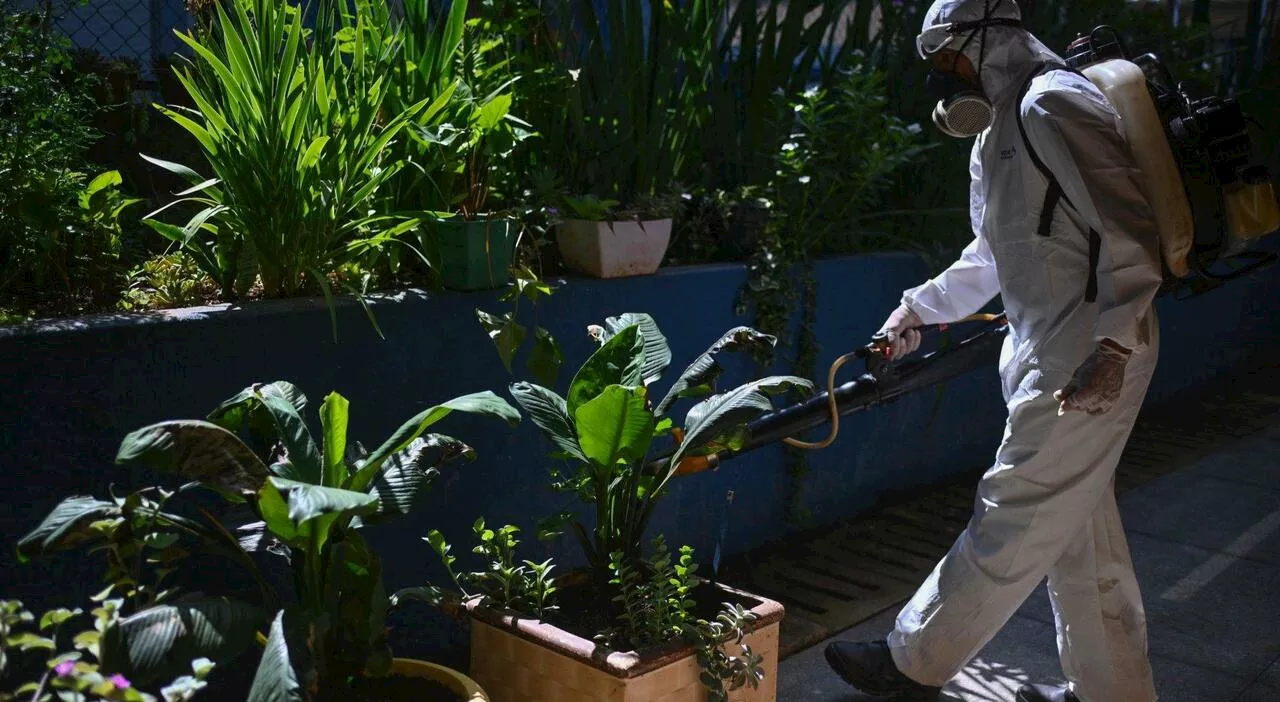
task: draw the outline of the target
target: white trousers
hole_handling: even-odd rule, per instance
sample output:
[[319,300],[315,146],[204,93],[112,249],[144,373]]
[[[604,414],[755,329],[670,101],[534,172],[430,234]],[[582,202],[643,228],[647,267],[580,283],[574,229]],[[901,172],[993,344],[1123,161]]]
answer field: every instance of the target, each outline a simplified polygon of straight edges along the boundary
[[1061,417],[1052,394],[1070,378],[1064,371],[1022,370],[1011,375],[1018,386],[1005,389],[1011,415],[995,463],[979,482],[973,518],[945,557],[902,610],[888,639],[895,663],[904,674],[922,684],[942,686],[955,676],[1003,626],[1041,581],[1047,577],[1063,671],[1081,702],[1153,702],[1156,698],[1148,656],[1145,615],[1115,499],[1114,472],[1142,404],[1154,370],[1159,341],[1154,337],[1148,350],[1130,361],[1121,398],[1109,413],[1096,417],[1074,412]]

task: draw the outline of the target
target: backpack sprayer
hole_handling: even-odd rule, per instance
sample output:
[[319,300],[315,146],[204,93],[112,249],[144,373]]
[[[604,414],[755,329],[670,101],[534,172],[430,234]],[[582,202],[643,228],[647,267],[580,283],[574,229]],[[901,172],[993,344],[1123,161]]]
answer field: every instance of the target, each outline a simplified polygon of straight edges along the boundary
[[[1249,162],[1254,147],[1247,128],[1251,121],[1235,98],[1192,98],[1153,53],[1130,60],[1116,30],[1101,25],[1069,46],[1066,57],[1068,69],[1078,71],[1098,87],[1122,118],[1126,139],[1144,176],[1142,186],[1158,223],[1165,280],[1159,295],[1174,294],[1179,300],[1198,295],[1277,261],[1276,253],[1250,250],[1253,244],[1280,229],[1280,211],[1267,167]],[[896,362],[886,357],[887,340],[878,335],[868,344],[838,358],[828,370],[827,389],[804,402],[766,414],[748,425],[747,438],[739,449],[683,458],[674,473],[680,476],[718,467],[726,459],[777,442],[809,450],[827,448],[838,437],[840,416],[892,402],[905,395],[995,363],[1008,328],[1004,314],[971,316],[960,324],[980,322],[984,328],[955,346]],[[836,374],[847,362],[863,360],[867,370],[855,380],[836,386]],[[792,437],[826,423],[832,425],[827,438],[817,442],[804,442]],[[660,470],[674,452],[674,447],[657,457],[649,466]],[[945,328],[945,324],[920,328],[922,332]]]

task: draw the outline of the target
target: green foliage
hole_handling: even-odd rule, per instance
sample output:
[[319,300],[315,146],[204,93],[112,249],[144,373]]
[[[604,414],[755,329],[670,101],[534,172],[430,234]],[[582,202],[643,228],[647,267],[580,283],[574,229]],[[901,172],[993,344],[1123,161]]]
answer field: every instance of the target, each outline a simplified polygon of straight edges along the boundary
[[118,305],[123,310],[161,309],[200,305],[216,296],[217,291],[211,280],[201,269],[195,258],[185,251],[180,250],[150,258],[129,273],[129,283]]
[[[588,328],[601,346],[576,370],[565,398],[548,387],[522,381],[509,386],[512,395],[558,450],[553,455],[570,461],[571,472],[553,471],[554,488],[574,494],[595,509],[594,525],[584,526],[567,513],[547,521],[539,528],[541,538],[550,538],[564,525],[570,523],[599,582],[606,582],[612,553],[620,553],[632,563],[638,562],[643,537],[654,508],[681,459],[740,445],[746,423],[773,408],[768,395],[788,390],[811,391],[813,386],[804,379],[780,376],[761,379],[718,394],[715,386],[722,370],[716,358],[721,353],[772,344],[777,340],[744,327],[731,329],[686,368],[664,397],[655,400],[650,389],[672,360],[670,350],[654,319],[646,314],[627,313]],[[645,462],[655,440],[671,436],[679,444],[671,462]],[[679,398],[704,398],[687,412],[684,430],[677,430],[667,414]]]
[[83,610],[59,608],[46,612],[39,620],[18,601],[0,600],[0,679],[6,679],[13,652],[45,651],[44,671],[37,680],[27,682],[8,692],[0,691],[0,702],[50,702],[55,699],[67,702],[158,702],[180,702],[194,699],[207,684],[205,679],[216,664],[203,656],[186,659],[181,671],[170,677],[158,696],[140,689],[139,685],[153,687],[160,684],[140,683],[139,679],[116,672],[106,663],[102,654],[105,640],[125,622],[120,615],[121,599],[109,599],[106,592],[92,598],[99,605],[90,611],[93,627],[73,633],[70,623],[84,616]]
[[371,453],[348,439],[349,402],[336,392],[328,394],[319,409],[322,434],[318,443],[302,417],[309,400],[292,384],[280,382],[252,385],[215,408],[204,420],[172,420],[144,427],[125,436],[116,461],[140,461],[152,468],[195,481],[244,506],[252,516],[237,530],[246,548],[266,550],[287,557],[294,574],[296,604],[278,612],[250,699],[346,699],[347,683],[358,676],[385,676],[392,662],[384,625],[388,599],[383,588],[380,560],[361,535],[360,528],[408,513],[416,506],[445,463],[459,457],[474,459],[474,450],[454,438],[425,432],[454,411],[493,417],[514,425],[520,417],[513,407],[489,391],[462,396],[426,409],[405,422]]
[[477,544],[471,552],[480,557],[482,569],[469,572],[459,572],[453,567],[457,560],[451,553],[452,549],[441,532],[433,530],[424,538],[441,559],[457,592],[449,592],[432,585],[401,590],[393,596],[393,605],[405,600],[423,600],[446,611],[457,611],[462,601],[476,597],[484,597],[487,604],[508,610],[531,613],[542,619],[558,609],[552,596],[559,590],[550,574],[554,567],[549,559],[541,563],[525,560],[517,562],[516,555],[518,527],[507,525],[497,530],[487,528],[483,518],[478,518],[472,527]]
[[537,324],[537,305],[540,299],[553,294],[554,289],[527,266],[513,267],[513,284],[499,299],[511,302],[511,311],[496,315],[477,308],[476,312],[478,320],[492,341],[507,371],[512,373],[512,364],[516,354],[529,336],[528,328],[518,322],[521,300],[525,298],[533,309],[534,319],[534,330],[530,352],[526,360],[526,367],[541,384],[554,386],[563,362],[563,355],[559,345],[550,331]]
[[[223,661],[233,659],[251,645],[261,616],[257,607],[228,598],[181,594],[167,582],[194,549],[228,558],[246,568],[269,594],[252,560],[229,533],[210,518],[195,520],[167,510],[167,504],[175,493],[159,488],[145,488],[127,496],[106,501],[80,495],[65,499],[45,517],[44,521],[18,542],[18,557],[23,561],[81,547],[104,558],[107,587],[93,599],[101,604],[95,631],[78,634],[74,639],[77,649],[87,651],[100,661],[102,673],[123,675],[140,686],[158,683],[185,673],[195,657]],[[91,677],[100,667],[96,664],[77,671]]]
[[[335,11],[331,3],[322,3],[317,30],[304,30],[298,6],[264,0],[236,0],[217,6],[217,28],[207,36],[178,35],[195,53],[194,64],[176,71],[198,108],[157,107],[198,139],[214,175],[208,179],[185,166],[149,157],[150,162],[188,179],[193,185],[179,199],[149,215],[146,221],[161,234],[187,248],[205,272],[217,281],[225,300],[243,296],[259,277],[267,297],[292,296],[305,292],[304,282],[330,296],[330,274],[349,262],[368,259],[396,241],[397,235],[416,226],[415,220],[395,213],[374,211],[380,188],[405,164],[392,160],[387,146],[430,107],[429,97],[390,114],[386,101],[398,63],[397,37],[371,45],[368,12]],[[154,219],[162,211],[183,202],[200,208],[182,227]]]
[[[761,657],[753,653],[743,641],[748,626],[756,620],[756,615],[738,605],[727,603],[714,621],[706,621],[695,616],[692,592],[698,584],[694,576],[697,567],[691,547],[681,546],[678,559],[673,561],[661,535],[654,538],[652,555],[635,564],[618,551],[610,556],[610,584],[619,591],[613,600],[621,606],[620,625],[597,636],[599,642],[611,646],[622,644],[638,649],[681,638],[696,646],[698,661],[704,672],[699,676],[711,700],[727,702],[729,692],[748,685],[754,690],[764,676]],[[741,655],[729,655],[725,649],[726,643],[740,647]]]
[[89,161],[88,152],[100,135],[90,124],[96,110],[93,97],[96,80],[74,74],[68,41],[52,28],[44,15],[19,13],[8,0],[0,4],[0,123],[0,304],[49,314],[96,310],[112,305],[122,286],[124,237],[119,215],[137,201],[120,194],[121,176],[115,171],[100,172]]
[[[703,73],[710,67],[704,55],[711,47],[716,15],[709,2],[661,3],[646,9],[642,0],[575,1],[544,5],[537,11],[518,8],[509,0],[482,3],[490,17],[520,18],[521,25],[507,25],[508,45],[524,54],[514,68],[520,72],[522,86],[512,108],[534,127],[539,138],[528,146],[529,160],[518,162],[559,208],[572,206],[578,216],[599,219],[659,218],[669,216],[669,196],[690,152],[704,113],[696,108],[696,98],[705,85]],[[579,24],[581,31],[557,30]]]

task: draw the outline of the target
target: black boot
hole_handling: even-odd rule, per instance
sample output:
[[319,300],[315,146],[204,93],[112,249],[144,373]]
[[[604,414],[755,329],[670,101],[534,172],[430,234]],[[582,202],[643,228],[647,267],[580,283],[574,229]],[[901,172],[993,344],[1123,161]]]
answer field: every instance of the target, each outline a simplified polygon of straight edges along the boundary
[[1072,693],[1066,685],[1053,685],[1025,684],[1019,688],[1016,697],[1016,702],[1079,702],[1078,698]]
[[829,645],[825,651],[826,660],[831,668],[847,683],[865,694],[883,697],[890,697],[897,702],[932,702],[938,698],[942,688],[923,685],[907,677],[897,669],[885,640],[870,643],[836,642]]

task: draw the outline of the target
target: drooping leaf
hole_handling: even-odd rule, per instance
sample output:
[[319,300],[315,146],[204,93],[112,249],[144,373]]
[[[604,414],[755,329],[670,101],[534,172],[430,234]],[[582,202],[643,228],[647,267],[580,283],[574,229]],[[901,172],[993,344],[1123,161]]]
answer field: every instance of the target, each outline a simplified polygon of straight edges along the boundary
[[380,501],[376,515],[381,518],[408,514],[421,496],[439,474],[439,466],[460,456],[472,461],[476,455],[473,448],[454,438],[438,434],[429,434],[412,441],[409,446],[389,457],[372,487],[371,494]]
[[759,332],[749,327],[739,326],[727,332],[701,355],[689,364],[656,407],[655,414],[662,415],[679,399],[690,395],[691,389],[703,386],[711,387],[722,370],[716,358],[719,353],[746,350],[766,346],[774,346],[777,341],[776,337]]
[[210,421],[216,423],[232,431],[238,431],[246,425],[248,411],[257,405],[257,395],[265,388],[270,388],[287,398],[298,413],[303,413],[308,403],[306,395],[295,385],[286,381],[277,381],[267,384],[255,384],[245,389],[223,402],[206,417]]
[[327,539],[330,527],[338,519],[346,516],[371,514],[377,507],[377,499],[368,494],[337,488],[331,488],[272,476],[259,493],[259,508],[268,527],[277,537],[295,548],[321,549]]
[[327,396],[320,410],[324,439],[322,450],[324,465],[323,486],[340,487],[347,474],[344,459],[347,441],[347,432],[349,412],[349,401],[338,393],[334,392]]
[[302,628],[294,622],[294,615],[287,616],[282,609],[276,616],[271,626],[265,647],[246,702],[303,702],[306,698],[303,681],[308,670],[310,655],[305,646],[305,639],[301,633]]
[[76,546],[90,538],[89,525],[98,520],[119,516],[121,511],[115,504],[87,496],[74,496],[65,499],[54,508],[39,525],[18,542],[17,553],[20,561],[27,562],[32,556],[42,556]]
[[696,455],[695,451],[726,436],[742,439],[747,423],[773,409],[770,396],[794,390],[806,394],[813,391],[813,382],[794,376],[772,376],[745,384],[726,392],[707,399],[692,407],[686,416],[684,439],[670,460],[672,471],[684,455]]
[[592,354],[575,375],[571,383],[567,399],[568,410],[572,414],[583,404],[598,396],[610,385],[620,385],[629,387],[642,385],[645,359],[645,347],[638,326],[632,325],[614,335]]
[[253,643],[258,628],[263,622],[262,614],[256,607],[230,598],[190,597],[168,604],[151,607],[118,621],[106,630],[101,642],[102,661],[106,672],[120,673],[136,684],[148,685],[155,682],[167,681],[189,671],[193,659],[203,657],[221,661],[233,659]]
[[646,394],[643,387],[627,387],[612,385],[598,396],[581,406],[575,413],[575,423],[583,453],[597,465],[611,467],[620,461],[637,462],[647,453],[654,431],[654,416],[646,409]]
[[672,356],[668,343],[655,321],[650,315],[642,313],[625,313],[617,317],[610,317],[605,320],[604,340],[610,338],[629,326],[635,325],[639,327],[640,334],[643,339],[645,350],[643,372],[644,384],[648,385],[658,379],[671,362]]
[[562,452],[579,460],[586,460],[578,441],[576,432],[572,423],[566,401],[553,391],[538,385],[522,381],[512,384],[509,389],[513,397],[530,418]]
[[323,472],[320,452],[306,424],[292,399],[273,385],[259,387],[257,395],[268,415],[274,423],[278,438],[285,448],[288,461],[292,464],[303,482],[321,484]]
[[196,480],[234,499],[256,492],[268,475],[267,467],[236,435],[218,425],[201,420],[172,420],[151,425],[128,434],[122,442],[115,459],[118,464],[140,461],[155,469],[173,473],[190,480]]
[[499,418],[507,422],[509,426],[515,426],[521,420],[518,411],[507,402],[489,390],[458,397],[425,410],[404,423],[377,449],[364,461],[359,471],[348,480],[347,489],[362,492],[368,489],[387,458],[406,447],[433,425],[455,411]]
[[535,327],[535,342],[526,364],[529,370],[540,383],[546,386],[554,386],[564,359],[560,348],[557,342],[549,331],[541,327]]
[[511,313],[498,316],[476,309],[478,319],[495,346],[502,362],[507,371],[511,373],[514,356],[527,335],[527,330],[521,325],[515,322]]

